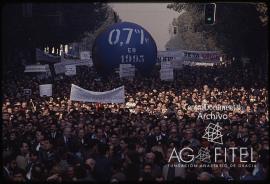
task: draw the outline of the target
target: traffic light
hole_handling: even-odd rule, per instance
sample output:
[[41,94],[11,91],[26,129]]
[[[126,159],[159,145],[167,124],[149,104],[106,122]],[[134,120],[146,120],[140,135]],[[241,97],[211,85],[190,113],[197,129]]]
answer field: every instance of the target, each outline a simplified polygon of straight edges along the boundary
[[208,3],[210,4],[206,4],[205,7],[205,24],[214,24],[215,20],[216,4],[214,3]]

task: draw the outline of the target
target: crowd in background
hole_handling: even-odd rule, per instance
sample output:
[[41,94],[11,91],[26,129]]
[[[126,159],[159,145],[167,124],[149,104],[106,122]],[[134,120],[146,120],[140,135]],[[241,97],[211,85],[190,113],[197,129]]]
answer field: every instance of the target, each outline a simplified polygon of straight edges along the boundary
[[[98,78],[93,68],[78,68],[76,76],[59,76],[54,79],[42,79],[19,72],[11,72],[7,74],[2,82],[2,111],[3,173],[6,180],[13,181],[134,181],[221,180],[266,180],[269,169],[269,114],[267,81],[259,77],[255,68],[231,65],[226,67],[185,67],[181,70],[175,72],[175,80],[168,82],[160,80],[158,70],[154,69],[151,75],[146,77],[138,75],[132,80],[128,79],[120,79],[116,76],[107,78]],[[170,167],[171,163],[176,163],[175,158],[168,162],[173,149],[180,150],[186,147],[193,148],[195,156],[202,147],[207,147],[213,155],[213,149],[217,145],[208,141],[202,137],[207,126],[210,122],[217,123],[222,127],[223,143],[222,148],[237,147],[253,148],[253,158],[256,162],[254,167],[208,167],[204,168],[194,167]],[[108,104],[75,102],[69,100],[71,83],[92,91],[105,91],[124,85],[126,104]],[[224,105],[240,105],[240,109],[230,110],[219,112],[228,115],[228,119],[215,121],[198,118],[200,111],[188,107],[201,104]],[[53,83],[53,97],[39,97],[39,84]],[[32,95],[25,95],[22,89],[32,89]],[[220,164],[224,163],[224,153],[216,162]],[[235,162],[239,163],[240,152],[236,152]],[[227,163],[231,163],[231,158],[228,153]],[[194,163],[201,164],[201,160],[195,159]],[[250,154],[245,160],[250,160]]]

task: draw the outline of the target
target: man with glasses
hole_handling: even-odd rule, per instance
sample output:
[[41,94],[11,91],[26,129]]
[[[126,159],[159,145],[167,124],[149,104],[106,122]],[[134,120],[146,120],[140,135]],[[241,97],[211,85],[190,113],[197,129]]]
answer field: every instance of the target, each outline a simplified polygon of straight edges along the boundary
[[176,128],[172,128],[174,129],[171,129],[168,140],[169,143],[173,142],[176,147],[179,147],[180,145],[181,140],[181,136],[177,133],[177,129]]
[[198,139],[194,138],[193,131],[192,129],[186,129],[185,133],[184,134],[184,139],[182,139],[181,144],[182,144],[187,141],[189,142],[190,146],[194,148],[198,148],[200,145],[200,141],[199,143]]

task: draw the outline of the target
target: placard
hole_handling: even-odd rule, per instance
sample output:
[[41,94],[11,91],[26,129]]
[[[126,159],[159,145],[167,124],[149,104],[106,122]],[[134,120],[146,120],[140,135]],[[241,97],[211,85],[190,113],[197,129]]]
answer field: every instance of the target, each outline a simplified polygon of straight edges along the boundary
[[44,85],[39,85],[40,95],[41,97],[46,96],[52,96],[52,84],[42,84]]

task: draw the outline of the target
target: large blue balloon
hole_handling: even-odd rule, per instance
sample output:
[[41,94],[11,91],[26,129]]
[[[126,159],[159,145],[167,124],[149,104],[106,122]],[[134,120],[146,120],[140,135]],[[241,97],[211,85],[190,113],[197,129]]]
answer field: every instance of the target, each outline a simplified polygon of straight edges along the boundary
[[94,65],[98,71],[102,74],[106,74],[111,72],[121,64],[130,64],[134,65],[142,73],[149,73],[155,64],[157,56],[157,49],[156,44],[154,40],[150,34],[142,27],[134,23],[128,22],[121,22],[113,25],[103,32],[97,36],[93,45],[92,52],[92,57]]

